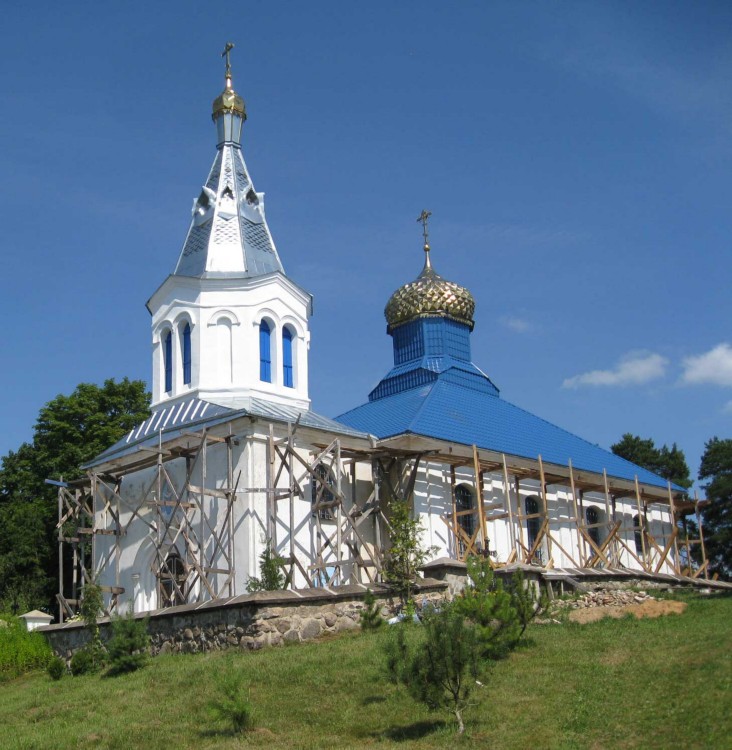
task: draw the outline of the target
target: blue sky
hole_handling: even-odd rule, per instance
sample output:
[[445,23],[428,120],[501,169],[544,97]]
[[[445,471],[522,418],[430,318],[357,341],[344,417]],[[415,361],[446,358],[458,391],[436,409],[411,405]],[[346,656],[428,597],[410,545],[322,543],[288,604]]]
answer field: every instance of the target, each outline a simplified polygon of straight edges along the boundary
[[275,2],[202,3],[14,3],[4,9],[0,45],[0,166],[3,214],[1,296],[5,329],[0,341],[2,408],[0,455],[30,438],[39,407],[83,381],[150,377],[150,328],[144,303],[176,263],[189,222],[191,200],[199,191],[216,150],[209,105],[222,87],[222,44],[232,39],[235,85],[248,105],[243,152],[257,189],[266,193],[267,217],[288,275],[316,295],[309,366],[314,409],[333,416],[361,403],[392,362],[382,309],[393,290],[419,273],[422,261],[419,211],[430,208],[433,264],[442,275],[469,287],[477,300],[473,358],[497,384],[504,398],[607,448],[626,431],[684,448],[694,475],[707,438],[732,434],[732,210],[732,6],[728,3],[609,3]]

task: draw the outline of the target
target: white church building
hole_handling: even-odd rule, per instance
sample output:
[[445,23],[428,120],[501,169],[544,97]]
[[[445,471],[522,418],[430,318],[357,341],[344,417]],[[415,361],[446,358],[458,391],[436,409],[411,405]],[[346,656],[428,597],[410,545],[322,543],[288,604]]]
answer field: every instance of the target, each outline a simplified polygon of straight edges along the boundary
[[[468,555],[484,555],[496,566],[531,565],[540,570],[637,571],[645,575],[685,573],[674,516],[683,489],[505,401],[487,375],[472,362],[470,337],[476,318],[471,292],[436,273],[425,231],[424,266],[416,279],[399,287],[388,301],[385,312],[395,363],[366,400],[354,393],[355,408],[333,419],[311,410],[307,379],[312,296],[288,277],[266,219],[263,194],[257,192],[243,157],[241,138],[246,115],[243,99],[234,91],[227,57],[224,91],[212,103],[216,137],[214,162],[194,201],[188,233],[173,270],[151,296],[152,416],[86,466],[86,478],[59,490],[59,538],[67,563],[59,595],[61,620],[73,614],[81,586],[93,577],[103,587],[109,611],[142,611],[245,594],[250,577],[259,575],[259,558],[268,543],[282,559],[287,586],[297,589],[379,581],[389,540],[389,504],[406,501],[422,525],[424,546],[433,548],[434,561],[464,561]],[[74,520],[78,534],[64,537],[63,528]]]

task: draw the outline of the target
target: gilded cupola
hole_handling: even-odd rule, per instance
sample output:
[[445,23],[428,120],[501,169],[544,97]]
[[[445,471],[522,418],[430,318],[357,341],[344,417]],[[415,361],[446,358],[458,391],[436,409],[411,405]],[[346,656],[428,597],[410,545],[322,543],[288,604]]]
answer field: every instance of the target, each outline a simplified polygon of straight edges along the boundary
[[402,286],[394,292],[387,303],[384,311],[390,333],[399,326],[416,319],[429,316],[441,316],[468,325],[471,331],[474,324],[473,316],[476,304],[472,295],[466,288],[445,279],[435,272],[431,265],[430,252],[426,223],[430,212],[423,211],[419,221],[423,222],[425,260],[424,267],[417,279]]
[[212,118],[217,126],[218,143],[219,147],[225,143],[231,143],[236,146],[240,145],[242,125],[247,118],[244,100],[233,90],[232,73],[230,62],[230,52],[234,47],[233,43],[228,42],[221,56],[226,58],[225,79],[225,87],[221,94],[213,101],[212,110]]

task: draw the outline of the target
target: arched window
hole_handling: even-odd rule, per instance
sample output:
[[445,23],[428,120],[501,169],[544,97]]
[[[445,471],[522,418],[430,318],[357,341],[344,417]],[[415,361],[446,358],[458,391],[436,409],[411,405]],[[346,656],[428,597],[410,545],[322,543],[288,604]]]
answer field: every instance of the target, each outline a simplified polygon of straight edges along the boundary
[[260,323],[259,329],[260,349],[260,380],[266,382],[272,382],[271,363],[271,329],[267,321],[263,319]]
[[293,333],[291,329],[285,326],[282,333],[283,355],[283,384],[287,387],[294,388],[293,365]]
[[472,490],[465,484],[460,484],[455,487],[455,502],[458,524],[470,539],[475,531],[475,516]]
[[167,556],[160,572],[160,579],[161,603],[163,607],[174,606],[185,603],[185,591],[186,571],[184,563],[176,549],[172,549]]
[[587,532],[594,543],[599,547],[601,542],[600,528],[599,526],[601,518],[599,510],[593,506],[588,506],[585,511],[585,516],[587,527]]
[[317,512],[321,520],[333,520],[333,513],[331,507],[320,507],[315,510],[315,506],[321,503],[331,503],[335,501],[336,497],[333,491],[336,485],[333,473],[324,464],[318,464],[314,471],[317,479],[311,477],[311,503],[314,509],[313,513]]
[[220,316],[217,321],[215,328],[215,346],[217,366],[216,364],[217,379],[221,385],[233,383],[233,345],[232,322],[228,317]]
[[191,331],[190,324],[186,323],[182,331],[181,340],[182,357],[183,379],[183,383],[187,385],[191,384]]
[[639,515],[635,515],[633,519],[633,524],[635,548],[638,555],[643,555],[643,529],[641,525],[641,520]]
[[527,538],[528,549],[531,550],[539,536],[542,525],[541,510],[541,504],[538,496],[530,496],[525,499],[525,512],[528,517],[526,520]]
[[172,390],[172,376],[173,372],[172,367],[172,332],[168,331],[164,337],[164,363],[165,385],[165,392],[169,394]]

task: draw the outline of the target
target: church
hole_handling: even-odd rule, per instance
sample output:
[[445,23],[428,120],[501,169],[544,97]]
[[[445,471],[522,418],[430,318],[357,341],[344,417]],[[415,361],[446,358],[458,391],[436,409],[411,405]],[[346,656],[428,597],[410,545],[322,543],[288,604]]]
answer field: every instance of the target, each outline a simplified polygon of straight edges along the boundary
[[[234,88],[227,44],[224,91],[214,100],[215,152],[212,166],[193,203],[189,228],[177,262],[146,304],[151,316],[152,364],[152,416],[84,467],[86,478],[59,488],[59,542],[64,563],[58,597],[61,622],[74,614],[83,584],[93,579],[102,587],[108,612],[141,612],[244,595],[267,545],[281,558],[287,588],[300,589],[380,582],[389,538],[390,503],[404,501],[421,524],[424,547],[431,549],[432,564],[462,564],[469,555],[485,556],[496,567],[533,566],[540,571],[635,571],[639,574],[689,575],[675,518],[684,501],[681,488],[507,402],[471,356],[471,335],[477,316],[471,291],[444,277],[444,257],[430,249],[425,210],[423,260],[386,303],[385,314],[395,364],[366,398],[354,393],[354,408],[332,419],[312,411],[307,381],[312,295],[288,277],[266,218],[263,193],[256,191],[242,151],[242,130],[247,117],[244,101]],[[63,535],[71,523],[79,529],[74,536]]]

